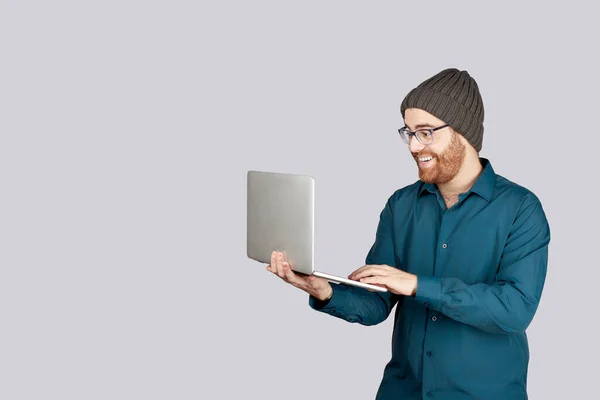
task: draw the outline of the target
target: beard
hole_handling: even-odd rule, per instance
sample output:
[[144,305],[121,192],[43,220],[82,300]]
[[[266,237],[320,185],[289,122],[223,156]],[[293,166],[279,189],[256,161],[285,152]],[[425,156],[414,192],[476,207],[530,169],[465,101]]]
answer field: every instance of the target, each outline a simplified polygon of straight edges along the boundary
[[[461,143],[456,133],[454,133],[449,144],[445,150],[439,154],[423,151],[419,153],[412,153],[413,157],[417,163],[419,175],[419,179],[425,183],[440,184],[446,183],[452,180],[458,173],[463,163],[465,156],[465,145]],[[429,163],[434,162],[434,165],[430,165],[424,168],[419,165],[418,157],[423,157],[426,156],[432,156],[433,158]]]

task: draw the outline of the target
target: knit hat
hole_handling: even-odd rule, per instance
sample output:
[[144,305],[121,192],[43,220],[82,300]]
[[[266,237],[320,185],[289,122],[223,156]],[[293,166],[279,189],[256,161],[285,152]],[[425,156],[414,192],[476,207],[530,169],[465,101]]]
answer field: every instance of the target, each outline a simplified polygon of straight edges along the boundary
[[460,133],[478,152],[482,149],[484,112],[483,102],[476,82],[467,71],[460,71],[454,68],[448,68],[426,80],[408,93],[401,105],[401,111],[403,119],[406,108],[418,108],[424,110],[449,124],[455,130]]

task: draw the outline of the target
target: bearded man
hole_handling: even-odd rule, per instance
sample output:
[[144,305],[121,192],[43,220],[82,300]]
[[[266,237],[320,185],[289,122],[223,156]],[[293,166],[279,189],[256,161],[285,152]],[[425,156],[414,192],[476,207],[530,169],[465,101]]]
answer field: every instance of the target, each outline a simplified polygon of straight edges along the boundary
[[386,287],[388,292],[378,292],[343,284],[331,284],[323,278],[295,274],[280,252],[273,252],[268,270],[309,294],[309,305],[314,309],[353,323],[372,325],[385,321],[395,307],[391,358],[385,367],[376,400],[446,399],[526,400],[529,351],[526,331],[538,308],[546,276],[550,230],[541,202],[531,191],[497,174],[488,159],[479,156],[483,137],[484,108],[478,85],[467,71],[448,68],[429,78],[408,93],[400,106],[405,126],[398,130],[418,168],[419,180],[394,192],[387,201],[381,213],[373,245],[367,255],[365,264],[349,275],[350,279]]

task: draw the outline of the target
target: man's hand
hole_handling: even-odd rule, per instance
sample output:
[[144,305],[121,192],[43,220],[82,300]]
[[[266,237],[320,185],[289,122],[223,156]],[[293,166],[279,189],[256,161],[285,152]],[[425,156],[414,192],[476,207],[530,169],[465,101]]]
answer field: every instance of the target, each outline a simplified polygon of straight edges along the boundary
[[312,275],[308,276],[301,274],[297,274],[292,270],[290,265],[284,259],[283,253],[274,251],[271,256],[271,264],[266,267],[267,270],[277,275],[286,282],[308,293],[314,297],[322,301],[327,299],[332,293],[332,288],[330,283],[326,279],[318,277]]
[[412,296],[416,293],[417,285],[417,276],[387,265],[365,265],[352,273],[347,277],[350,279],[379,286],[386,287],[391,293],[408,296]]

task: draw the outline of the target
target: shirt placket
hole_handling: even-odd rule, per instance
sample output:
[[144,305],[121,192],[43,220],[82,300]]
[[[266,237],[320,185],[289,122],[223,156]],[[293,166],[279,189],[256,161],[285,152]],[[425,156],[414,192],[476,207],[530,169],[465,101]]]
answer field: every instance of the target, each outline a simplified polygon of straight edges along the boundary
[[[436,383],[435,379],[436,375],[435,371],[436,367],[436,349],[437,339],[441,334],[438,327],[441,314],[434,310],[430,309],[426,302],[426,324],[424,345],[423,358],[423,398],[433,398],[436,387]],[[443,211],[441,218],[439,232],[436,245],[436,254],[433,275],[441,278],[443,265],[446,263],[450,247],[448,241],[452,228],[455,224],[452,218],[454,214],[452,209]]]

